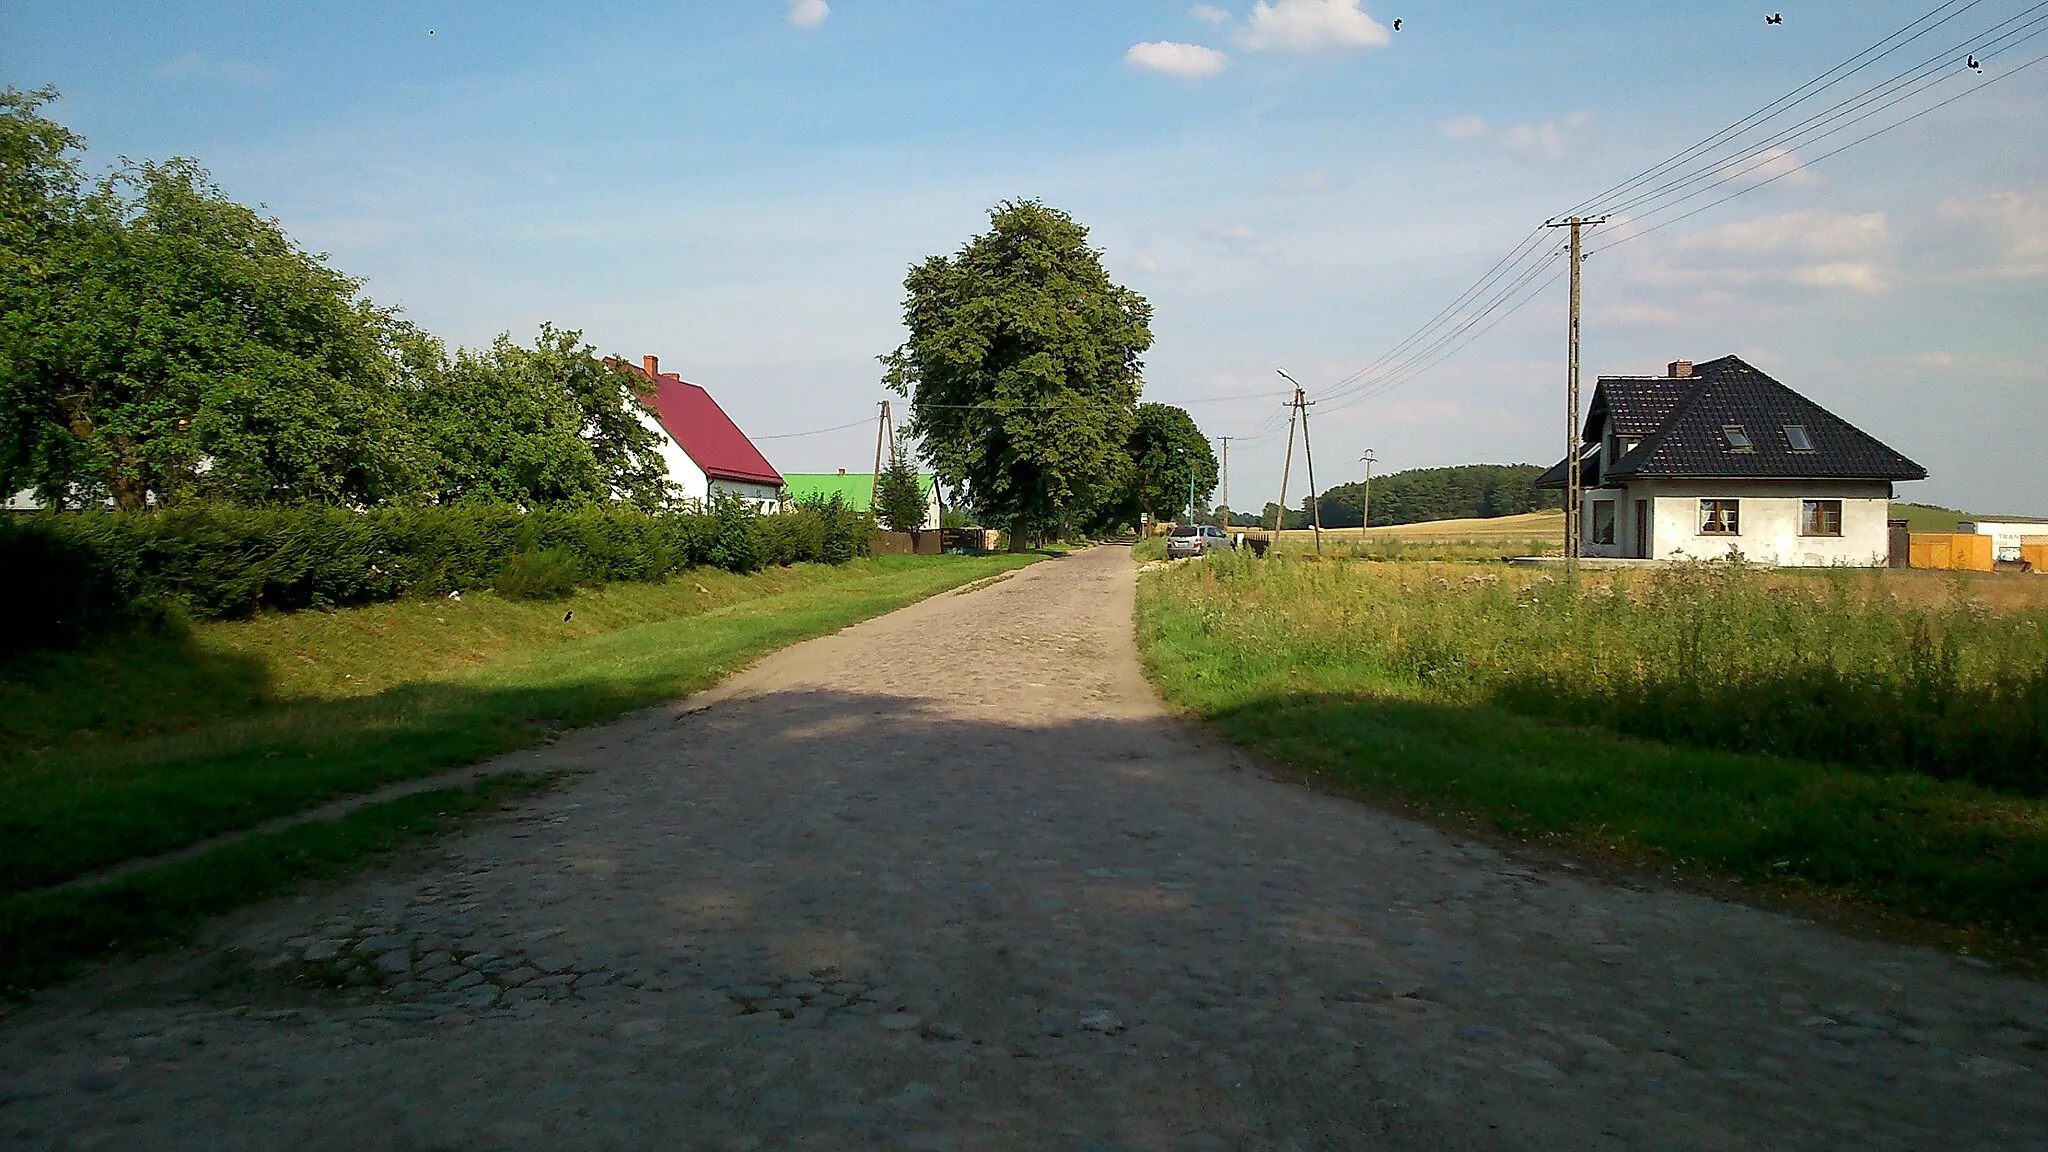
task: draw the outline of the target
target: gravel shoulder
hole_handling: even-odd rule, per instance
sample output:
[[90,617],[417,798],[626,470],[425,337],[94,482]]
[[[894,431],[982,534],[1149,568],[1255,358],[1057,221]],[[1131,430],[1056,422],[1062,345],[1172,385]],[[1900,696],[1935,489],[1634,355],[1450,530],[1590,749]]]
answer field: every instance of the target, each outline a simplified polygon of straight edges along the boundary
[[27,1148],[547,1148],[1266,1149],[1353,1148],[2048,1149],[2048,991],[1934,950],[1846,937],[1796,918],[1683,892],[1612,885],[1273,779],[1164,711],[1139,671],[1130,623],[1135,567],[1125,549],[1097,547],[786,650],[707,693],[502,762],[580,769],[573,783],[371,877],[225,919],[194,949],[97,970],[0,1018],[0,1144]]

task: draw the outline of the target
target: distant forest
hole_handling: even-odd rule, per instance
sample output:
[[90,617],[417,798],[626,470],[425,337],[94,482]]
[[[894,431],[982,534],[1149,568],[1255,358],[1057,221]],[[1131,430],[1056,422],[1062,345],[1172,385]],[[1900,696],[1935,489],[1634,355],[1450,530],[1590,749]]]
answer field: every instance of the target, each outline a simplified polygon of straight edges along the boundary
[[[1371,487],[1371,524],[1381,526],[1447,519],[1495,517],[1561,507],[1561,493],[1535,489],[1534,482],[1543,469],[1531,464],[1477,464],[1408,470],[1374,478]],[[1359,527],[1366,494],[1363,481],[1332,487],[1320,497],[1323,527]],[[1304,497],[1299,508],[1289,510],[1287,528],[1306,527],[1309,523],[1309,499]],[[1269,502],[1263,522],[1270,525],[1275,508]],[[1251,518],[1234,515],[1233,522]]]

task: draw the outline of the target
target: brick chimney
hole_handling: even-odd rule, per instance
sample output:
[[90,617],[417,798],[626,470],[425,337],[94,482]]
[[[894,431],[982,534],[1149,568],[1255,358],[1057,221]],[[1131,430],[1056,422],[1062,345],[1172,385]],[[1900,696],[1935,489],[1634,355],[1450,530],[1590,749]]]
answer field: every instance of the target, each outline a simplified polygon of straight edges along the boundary
[[1678,360],[1669,363],[1667,373],[1670,378],[1684,378],[1693,376],[1693,362],[1688,360]]
[[[658,357],[654,355],[643,355],[643,368],[647,376],[651,379],[659,377],[659,366]],[[1687,365],[1688,371],[1691,366]]]
[[838,475],[843,476],[847,474],[845,468],[838,468]]

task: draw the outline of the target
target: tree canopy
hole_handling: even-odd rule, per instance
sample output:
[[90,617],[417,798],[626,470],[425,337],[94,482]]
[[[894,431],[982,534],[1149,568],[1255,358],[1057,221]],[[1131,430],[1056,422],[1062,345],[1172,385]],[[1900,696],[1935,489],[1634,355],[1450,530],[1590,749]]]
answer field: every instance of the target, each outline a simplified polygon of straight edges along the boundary
[[1130,460],[1130,488],[1132,505],[1156,519],[1180,517],[1190,506],[1190,481],[1194,509],[1204,508],[1216,489],[1219,477],[1219,462],[1207,438],[1184,408],[1150,402],[1137,408],[1135,425],[1126,449]]
[[941,478],[954,488],[964,487],[984,517],[1010,526],[1013,544],[1082,520],[1119,496],[1141,387],[1142,355],[1151,345],[1150,306],[1140,295],[1111,281],[1083,228],[1067,214],[1034,200],[1004,202],[990,212],[990,231],[973,238],[952,257],[934,256],[911,269],[905,283],[906,342],[886,357],[884,383],[911,401],[910,431]]
[[[1413,523],[1444,519],[1498,517],[1557,507],[1560,499],[1557,493],[1535,489],[1534,481],[1543,470],[1535,465],[1476,464],[1400,471],[1371,481],[1371,519],[1374,526]],[[1355,527],[1361,525],[1365,486],[1362,481],[1336,486],[1322,493],[1321,515],[1323,527]],[[1305,498],[1300,513],[1290,510],[1289,526],[1299,514],[1305,523],[1308,504]]]
[[607,367],[575,334],[546,327],[530,351],[502,337],[487,350],[448,357],[440,343],[361,295],[362,284],[297,245],[276,221],[231,200],[194,161],[123,162],[95,181],[82,171],[83,140],[41,113],[56,93],[0,89],[0,495],[31,487],[48,503],[133,508],[200,498],[247,504],[322,503],[357,506],[476,498],[529,505],[623,498],[648,506],[667,498],[653,434],[638,421],[628,372]]

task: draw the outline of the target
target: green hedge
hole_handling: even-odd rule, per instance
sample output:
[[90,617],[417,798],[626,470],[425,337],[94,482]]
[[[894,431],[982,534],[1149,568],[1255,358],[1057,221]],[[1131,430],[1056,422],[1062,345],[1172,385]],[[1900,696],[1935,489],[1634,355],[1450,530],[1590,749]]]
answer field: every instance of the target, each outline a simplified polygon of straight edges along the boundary
[[801,561],[841,563],[865,551],[866,518],[835,503],[811,503],[783,515],[759,516],[734,501],[701,513],[646,513],[615,506],[522,510],[498,506],[394,508],[357,512],[330,507],[268,508],[192,505],[135,513],[92,511],[0,519],[0,597],[25,624],[0,631],[0,652],[70,645],[131,619],[141,607],[174,605],[197,619],[235,618],[266,610],[335,607],[495,586],[541,553],[571,556],[578,584],[660,580],[690,567],[711,566],[742,572]]

